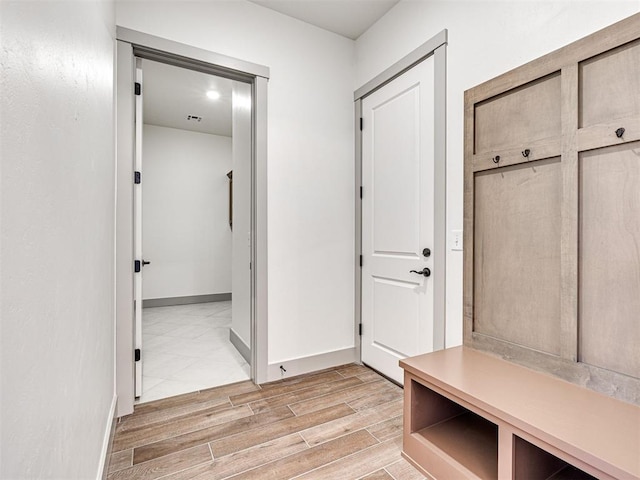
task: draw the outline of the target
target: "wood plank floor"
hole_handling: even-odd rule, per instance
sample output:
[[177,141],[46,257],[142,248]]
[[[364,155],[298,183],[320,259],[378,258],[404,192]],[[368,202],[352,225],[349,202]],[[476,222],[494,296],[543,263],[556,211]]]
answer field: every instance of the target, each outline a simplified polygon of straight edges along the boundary
[[347,365],[259,386],[247,381],[138,405],[132,415],[123,418],[117,425],[109,468],[109,479],[256,479],[376,479],[417,480],[425,478],[400,456],[402,441],[402,390],[368,368],[357,365]]

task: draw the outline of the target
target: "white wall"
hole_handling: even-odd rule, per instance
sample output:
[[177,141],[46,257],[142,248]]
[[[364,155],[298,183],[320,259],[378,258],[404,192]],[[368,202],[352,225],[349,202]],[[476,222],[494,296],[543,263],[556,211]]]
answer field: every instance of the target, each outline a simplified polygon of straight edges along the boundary
[[79,479],[95,478],[99,474],[105,434],[110,430],[114,392],[114,138],[113,96],[114,20],[113,4],[106,2],[1,2],[2,47],[0,57],[2,68],[0,106],[1,161],[0,200],[1,205],[0,290],[1,363],[0,388],[0,478]]
[[225,293],[231,293],[231,232],[228,221],[229,195],[229,180],[226,174],[232,169],[231,154],[231,137],[213,135],[145,124],[143,130],[143,179],[142,183],[143,217],[143,258],[152,263],[143,268],[143,299],[154,299]]
[[207,2],[159,1],[117,2],[116,20],[118,25],[268,66],[271,70],[268,92],[268,194],[269,292],[268,359],[270,363],[354,347],[354,227],[353,96],[354,42],[243,0]]
[[250,268],[251,256],[251,162],[252,158],[251,151],[252,144],[251,85],[244,83],[233,81],[232,122],[233,205],[232,271],[232,291],[233,295],[232,310],[232,329],[236,336],[250,349],[251,345],[251,272]]
[[[443,29],[448,29],[449,39],[447,50],[447,137],[448,148],[447,191],[447,213],[448,231],[463,227],[463,91],[589,34],[614,22],[638,12],[640,4],[637,0],[623,1],[445,1],[441,0],[425,1],[403,0],[356,41],[356,80],[354,87],[361,86]],[[462,344],[462,252],[447,251],[447,320],[446,345],[451,346]]]

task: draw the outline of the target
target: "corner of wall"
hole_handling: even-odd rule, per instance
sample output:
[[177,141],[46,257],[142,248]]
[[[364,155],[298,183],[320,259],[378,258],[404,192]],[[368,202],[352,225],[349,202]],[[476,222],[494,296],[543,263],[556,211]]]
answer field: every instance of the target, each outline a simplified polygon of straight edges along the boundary
[[117,406],[117,396],[114,394],[109,412],[106,421],[105,430],[99,464],[97,473],[96,480],[106,480],[109,468],[109,464],[115,432],[117,418],[116,414]]

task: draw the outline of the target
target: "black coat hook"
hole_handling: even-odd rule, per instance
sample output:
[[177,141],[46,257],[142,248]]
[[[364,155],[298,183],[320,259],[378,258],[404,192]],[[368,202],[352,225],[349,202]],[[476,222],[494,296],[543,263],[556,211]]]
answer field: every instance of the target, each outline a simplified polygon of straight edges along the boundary
[[496,155],[496,156],[492,158],[492,161],[497,164],[500,160],[500,156],[498,155]]
[[622,126],[615,131],[616,136],[619,138],[621,138],[623,135],[625,131],[625,130]]
[[530,153],[530,149],[525,149],[525,150],[521,152],[523,156],[523,157],[527,158],[528,157]]

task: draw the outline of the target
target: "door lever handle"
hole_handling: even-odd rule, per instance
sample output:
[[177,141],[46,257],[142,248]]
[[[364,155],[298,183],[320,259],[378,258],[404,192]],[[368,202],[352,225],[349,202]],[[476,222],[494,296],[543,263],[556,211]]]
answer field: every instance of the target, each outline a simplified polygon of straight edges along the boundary
[[426,277],[429,277],[431,274],[431,272],[429,268],[425,267],[422,271],[410,270],[409,274],[410,273],[413,273],[420,274]]
[[146,265],[150,264],[152,262],[143,260],[142,263],[143,266]]

